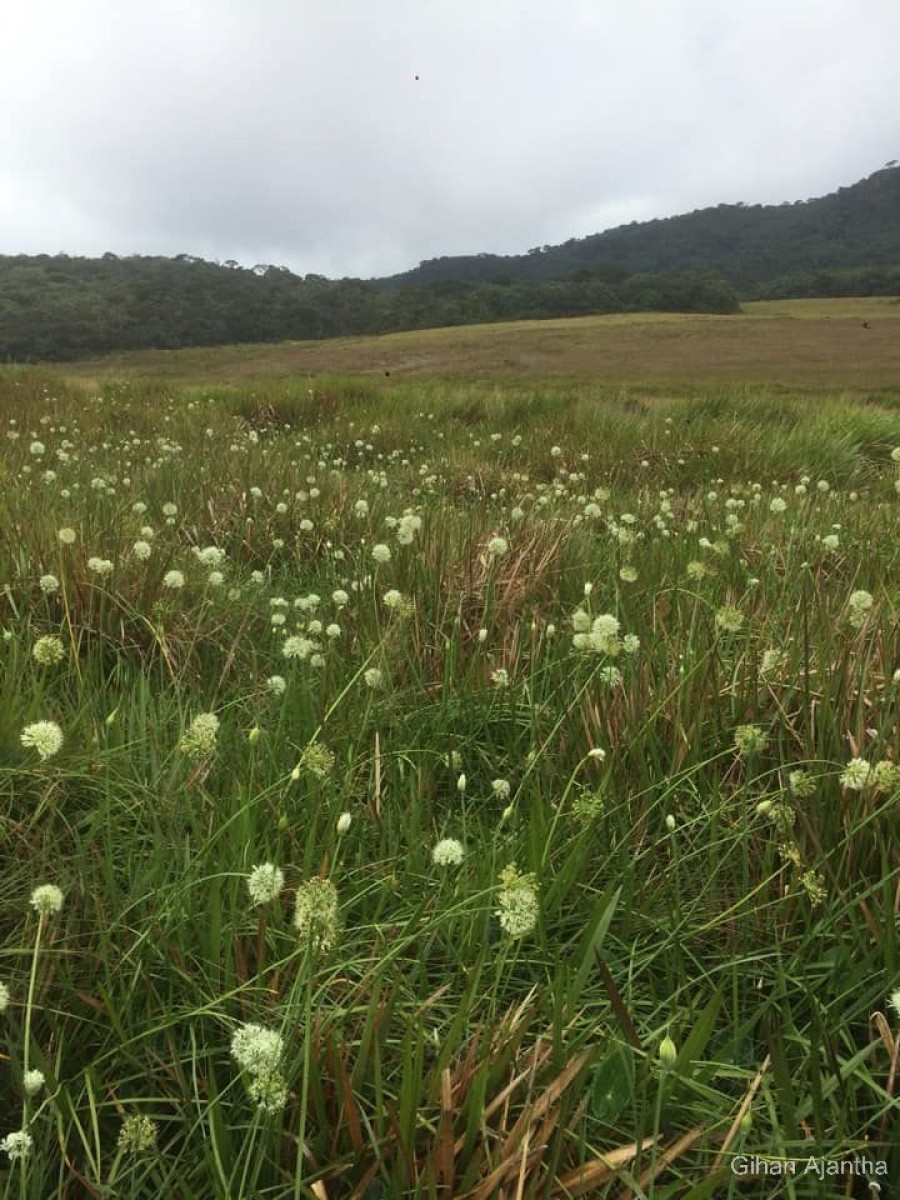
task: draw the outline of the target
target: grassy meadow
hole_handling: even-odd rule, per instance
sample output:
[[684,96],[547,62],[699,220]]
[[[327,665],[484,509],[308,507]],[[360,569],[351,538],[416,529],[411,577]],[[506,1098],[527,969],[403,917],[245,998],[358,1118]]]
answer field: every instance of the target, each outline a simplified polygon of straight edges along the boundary
[[[745,317],[576,322],[408,334],[348,343],[146,355],[52,372],[27,367],[0,371],[0,1195],[20,1199],[170,1197],[198,1200],[580,1197],[870,1196],[900,1180],[897,1072],[900,1061],[900,542],[900,305],[871,312],[751,312]],[[766,1159],[797,1161],[796,1174],[761,1175]]]

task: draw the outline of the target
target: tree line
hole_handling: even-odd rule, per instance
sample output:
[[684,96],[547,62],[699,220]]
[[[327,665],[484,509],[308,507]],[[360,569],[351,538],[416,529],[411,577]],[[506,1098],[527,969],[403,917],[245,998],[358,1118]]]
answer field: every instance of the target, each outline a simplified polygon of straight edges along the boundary
[[516,282],[497,280],[474,283],[453,280],[385,289],[377,281],[331,280],[315,275],[300,277],[283,268],[220,265],[185,255],[174,258],[106,255],[99,259],[58,256],[0,257],[0,361],[61,361],[118,351],[327,338],[474,323],[632,311],[738,312],[738,294],[714,274],[685,272],[633,274],[618,270],[582,271],[560,280]]

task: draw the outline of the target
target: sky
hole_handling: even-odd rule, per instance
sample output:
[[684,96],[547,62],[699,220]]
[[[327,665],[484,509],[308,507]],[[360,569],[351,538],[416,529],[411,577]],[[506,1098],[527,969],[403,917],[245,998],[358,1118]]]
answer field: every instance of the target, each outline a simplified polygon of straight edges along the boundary
[[822,195],[865,177],[900,155],[900,0],[539,0],[28,0],[2,0],[0,15],[0,254],[191,254],[211,260],[284,266],[300,274],[367,277],[405,270],[430,257],[484,252],[515,254],[616,226],[722,203],[778,203]]

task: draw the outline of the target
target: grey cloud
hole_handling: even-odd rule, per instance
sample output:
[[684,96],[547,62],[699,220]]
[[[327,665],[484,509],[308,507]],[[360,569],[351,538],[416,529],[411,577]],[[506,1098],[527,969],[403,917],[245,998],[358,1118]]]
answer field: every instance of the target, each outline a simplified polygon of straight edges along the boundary
[[79,6],[37,0],[5,19],[17,49],[0,80],[0,103],[13,117],[0,132],[0,251],[190,253],[245,262],[276,261],[303,272],[366,275],[404,269],[426,256],[487,250],[508,253],[617,225],[724,201],[772,202],[820,194],[869,172],[900,153],[900,114],[884,102],[895,86],[893,57],[900,42],[900,7],[892,0],[767,0],[737,8],[708,0],[640,0],[626,7],[603,0],[518,1],[350,0],[324,5],[263,0],[144,4],[142,0],[86,0]]

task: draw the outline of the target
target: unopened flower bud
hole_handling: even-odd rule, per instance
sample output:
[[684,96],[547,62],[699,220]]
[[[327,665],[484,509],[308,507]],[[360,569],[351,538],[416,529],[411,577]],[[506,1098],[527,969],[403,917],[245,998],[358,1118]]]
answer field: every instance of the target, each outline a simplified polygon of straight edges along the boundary
[[660,1044],[658,1054],[660,1062],[664,1068],[669,1069],[674,1065],[678,1055],[677,1047],[671,1037],[667,1034]]
[[337,821],[337,834],[340,836],[344,834],[349,830],[353,818],[349,812],[342,812]]

